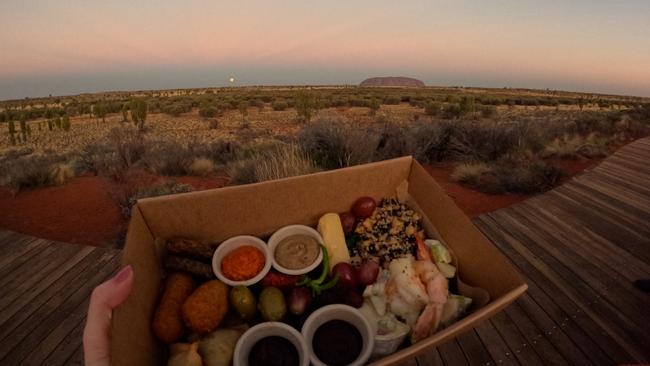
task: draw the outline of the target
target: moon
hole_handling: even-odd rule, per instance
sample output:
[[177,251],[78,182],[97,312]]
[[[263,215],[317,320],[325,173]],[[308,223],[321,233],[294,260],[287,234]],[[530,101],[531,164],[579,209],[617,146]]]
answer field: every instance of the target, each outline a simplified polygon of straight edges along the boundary
[[234,77],[230,77],[229,80],[230,83],[232,83],[236,80],[235,79]]

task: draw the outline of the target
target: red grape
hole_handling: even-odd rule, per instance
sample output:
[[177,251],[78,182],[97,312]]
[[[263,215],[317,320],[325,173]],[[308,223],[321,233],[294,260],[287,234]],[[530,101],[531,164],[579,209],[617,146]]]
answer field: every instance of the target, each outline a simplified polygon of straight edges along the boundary
[[332,270],[331,277],[338,275],[338,279],[337,286],[344,288],[355,288],[358,284],[357,274],[355,268],[349,263],[344,262],[340,262],[335,265]]
[[350,212],[347,212],[340,214],[340,218],[343,229],[343,230],[346,234],[354,231],[356,226],[356,219],[354,215],[353,216]]
[[345,293],[344,298],[344,303],[355,308],[360,308],[363,304],[364,299],[362,295],[358,292],[353,290],[350,290]]
[[352,214],[358,219],[363,219],[367,218],[371,216],[376,207],[376,203],[374,199],[370,197],[361,197],[354,203],[351,209]]
[[358,279],[359,285],[367,286],[372,284],[376,281],[380,268],[378,263],[374,261],[366,261],[360,265],[357,270]]

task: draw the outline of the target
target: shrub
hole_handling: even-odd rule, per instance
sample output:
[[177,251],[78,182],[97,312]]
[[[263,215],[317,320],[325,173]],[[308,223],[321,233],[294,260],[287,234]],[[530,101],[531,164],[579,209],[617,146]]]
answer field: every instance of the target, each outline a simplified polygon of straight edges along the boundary
[[442,113],[443,118],[451,119],[460,117],[462,114],[461,109],[459,105],[455,103],[446,106],[443,110],[443,115]]
[[215,116],[217,112],[217,110],[214,106],[207,104],[203,104],[199,110],[199,115],[202,117],[207,118],[211,118]]
[[491,106],[483,106],[481,109],[481,116],[484,118],[491,118],[495,116],[497,112],[497,110],[495,106],[493,105],[489,105]]
[[275,111],[283,111],[288,108],[288,105],[286,101],[280,100],[278,101],[273,101],[272,104],[272,109]]
[[424,110],[424,114],[430,116],[437,116],[441,111],[441,105],[436,102],[430,101],[425,104]]
[[142,158],[142,162],[147,169],[155,174],[173,176],[179,176],[188,174],[188,168],[192,163],[194,157],[188,150],[175,141],[167,140],[157,141],[157,142],[146,151]]
[[496,194],[508,192],[529,194],[542,192],[552,188],[556,185],[564,175],[564,172],[558,168],[543,161],[537,160],[532,160],[523,156],[518,156],[513,155],[503,158],[491,164],[491,170],[482,176],[480,180],[475,187],[480,190],[489,193]]
[[401,100],[402,99],[398,96],[388,96],[384,99],[383,104],[390,105],[396,105],[400,104]]
[[193,191],[192,186],[185,184],[177,183],[173,181],[168,181],[152,186],[136,188],[135,192],[129,192],[129,190],[113,195],[113,199],[116,200],[124,217],[129,219],[133,207],[139,199],[155,197],[181,193],[185,193]]
[[40,187],[54,185],[61,181],[61,176],[67,178],[74,175],[74,169],[70,174],[70,169],[64,167],[60,174],[54,171],[68,158],[64,156],[46,155],[38,155],[36,156],[24,156],[14,159],[2,161],[0,168],[3,173],[0,179],[0,184],[9,187],[18,191],[23,189]]
[[215,172],[215,168],[214,163],[211,159],[204,157],[197,157],[192,160],[191,164],[187,167],[187,171],[190,175],[201,176],[207,176]]
[[363,130],[354,128],[343,120],[324,118],[316,121],[312,124],[305,126],[299,131],[298,138],[299,143],[310,156],[316,161],[318,165],[326,169],[334,169],[354,165],[363,164],[372,161],[377,142],[376,137],[367,135]]

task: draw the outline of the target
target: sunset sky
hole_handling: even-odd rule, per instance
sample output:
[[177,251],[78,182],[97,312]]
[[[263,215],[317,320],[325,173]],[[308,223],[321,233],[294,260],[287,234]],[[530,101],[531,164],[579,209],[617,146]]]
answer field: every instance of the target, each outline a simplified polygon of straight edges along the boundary
[[646,96],[650,96],[650,1],[554,1],[456,1],[314,1],[120,0],[102,1],[68,0],[0,0],[0,99],[69,94],[107,90],[153,89],[228,85],[230,76],[235,77],[235,85],[284,84],[356,84],[367,77],[392,75],[417,77],[430,85],[448,85],[545,88]]

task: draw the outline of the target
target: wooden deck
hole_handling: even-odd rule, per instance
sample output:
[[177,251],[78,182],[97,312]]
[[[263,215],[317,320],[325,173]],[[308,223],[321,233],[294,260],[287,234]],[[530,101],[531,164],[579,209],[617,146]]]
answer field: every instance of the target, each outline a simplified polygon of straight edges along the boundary
[[[536,365],[559,364],[576,365],[591,364],[602,365],[650,362],[650,296],[633,288],[632,283],[637,278],[650,278],[650,138],[645,138],[623,148],[592,170],[549,192],[508,208],[476,218],[474,222],[517,267],[527,279],[530,291],[504,311],[470,331],[424,355],[408,361],[404,365],[492,365],[509,364]],[[120,251],[59,243],[33,238],[10,232],[0,232],[0,365],[33,364],[82,364],[81,338],[89,294],[94,287],[117,271]]]

